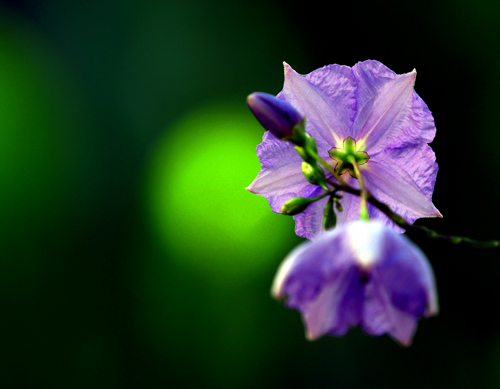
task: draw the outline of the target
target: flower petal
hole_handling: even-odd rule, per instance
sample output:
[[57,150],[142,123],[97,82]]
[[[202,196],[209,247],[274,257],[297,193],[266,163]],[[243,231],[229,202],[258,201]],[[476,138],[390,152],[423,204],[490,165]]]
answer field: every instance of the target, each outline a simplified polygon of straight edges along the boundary
[[424,315],[428,316],[436,314],[438,310],[437,301],[437,295],[433,273],[429,263],[419,248],[402,235],[398,235],[388,229],[384,231],[384,246],[379,261],[375,263],[371,271],[370,281],[366,286],[362,325],[365,331],[373,335],[389,334],[404,345],[409,345],[416,329],[416,324],[419,317]]
[[432,115],[423,102],[413,91],[417,71],[401,75],[397,75],[389,69],[377,61],[366,61],[357,64],[353,67],[353,71],[359,81],[357,90],[358,114],[353,126],[352,135],[357,141],[366,141],[366,150],[371,157],[381,151],[386,145],[395,144],[430,142],[434,138],[435,129]]
[[363,169],[362,173],[366,182],[367,189],[379,200],[389,205],[392,210],[397,213],[411,223],[418,218],[423,217],[440,217],[442,216],[432,203],[431,197],[431,193],[419,186],[406,171],[397,164],[388,165],[375,160],[370,160],[366,169]]
[[307,337],[312,340],[328,332],[337,335],[344,335],[350,327],[360,323],[362,300],[362,286],[359,282],[359,272],[355,266],[349,251],[345,249],[346,243],[344,232],[345,228],[340,228],[321,235],[315,241],[305,243],[293,251],[281,265],[274,282],[272,292],[274,297],[279,298],[288,296],[287,307],[298,309],[302,314],[307,330]]
[[307,331],[306,335],[308,339],[313,340],[327,333],[332,335],[341,336],[346,334],[350,327],[359,325],[361,321],[364,285],[359,281],[361,278],[361,272],[354,266],[339,269],[336,279],[331,281],[319,294],[317,298],[301,310]]
[[411,147],[387,148],[375,156],[372,161],[375,161],[388,167],[397,166],[406,172],[419,188],[424,195],[431,199],[438,171],[438,165],[435,161],[435,154],[429,145],[424,143]]
[[257,154],[261,163],[261,170],[255,180],[246,189],[255,194],[263,196],[268,200],[273,211],[279,213],[284,202],[294,197],[311,197],[310,195],[317,187],[308,183],[303,174],[301,168],[302,160],[295,150],[292,144],[279,140],[267,131],[263,137],[263,142],[257,146]]
[[278,96],[292,104],[300,113],[306,116],[306,131],[315,138],[319,149],[326,151],[337,145],[341,145],[343,140],[349,136],[352,123],[354,119],[356,107],[355,94],[356,82],[352,73],[352,69],[346,66],[330,65],[316,70],[305,76],[299,75],[285,62],[285,80],[283,89]]

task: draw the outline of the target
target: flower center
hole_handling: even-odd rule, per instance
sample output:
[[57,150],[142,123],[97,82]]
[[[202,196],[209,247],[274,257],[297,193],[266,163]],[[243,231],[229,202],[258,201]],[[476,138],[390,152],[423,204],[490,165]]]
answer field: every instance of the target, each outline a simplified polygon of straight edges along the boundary
[[344,139],[342,148],[333,147],[329,152],[330,157],[338,162],[335,167],[335,171],[340,175],[348,172],[352,177],[357,178],[355,170],[351,162],[353,157],[358,165],[362,165],[367,163],[370,158],[366,152],[361,149],[362,147],[358,149],[356,141],[350,137]]

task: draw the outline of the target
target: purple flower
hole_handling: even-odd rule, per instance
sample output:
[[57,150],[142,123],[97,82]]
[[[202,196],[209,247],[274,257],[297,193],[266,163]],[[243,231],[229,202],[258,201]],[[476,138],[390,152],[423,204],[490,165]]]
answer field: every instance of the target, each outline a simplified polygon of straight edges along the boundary
[[[318,154],[334,168],[340,163],[335,157],[344,152],[345,140],[353,148],[352,152],[361,158],[360,167],[367,188],[373,195],[411,223],[421,217],[437,217],[441,215],[432,202],[432,194],[438,169],[433,151],[428,145],[435,137],[435,127],[432,115],[424,102],[414,91],[416,71],[398,76],[378,61],[371,60],[358,63],[353,67],[330,65],[316,70],[304,76],[298,74],[286,63],[284,88],[277,97],[288,102],[306,117],[306,131],[317,140]],[[261,170],[257,177],[247,189],[253,193],[264,196],[269,202],[272,210],[279,213],[283,203],[294,197],[316,197],[324,191],[321,187],[310,184],[302,174],[301,165],[302,161],[291,143],[281,141],[266,132],[257,150],[261,163]],[[328,197],[313,204],[300,214],[295,216],[297,234],[310,239],[322,231],[323,209]],[[343,192],[342,204],[344,211],[338,214],[338,225],[357,220],[359,213],[359,197]],[[370,215],[379,219],[396,230],[402,231],[384,215],[369,204]],[[342,169],[342,177],[350,186],[359,187],[357,180],[349,169]]]
[[357,221],[320,235],[312,241],[304,243],[291,252],[281,265],[275,278],[271,294],[276,298],[287,297],[287,306],[301,311],[309,339],[315,339],[325,334],[343,336],[350,327],[359,325],[366,333],[376,336],[388,334],[403,345],[409,345],[412,340],[419,317],[435,315],[438,310],[437,296],[433,273],[429,263],[419,248],[402,235],[398,234],[377,221]]

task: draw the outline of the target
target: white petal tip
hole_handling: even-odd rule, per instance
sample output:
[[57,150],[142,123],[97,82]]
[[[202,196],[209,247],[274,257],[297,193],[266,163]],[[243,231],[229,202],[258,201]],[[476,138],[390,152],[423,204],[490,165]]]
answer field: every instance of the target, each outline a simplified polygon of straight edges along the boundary
[[275,281],[272,286],[270,291],[271,297],[279,301],[280,300],[284,297],[283,296],[281,288],[281,284],[279,284]]
[[439,308],[436,295],[434,295],[431,297],[431,301],[424,314],[425,317],[428,318],[434,316],[436,316],[439,312]]
[[291,73],[292,74],[297,74],[297,73],[288,63],[284,62],[283,61],[284,69],[284,73],[286,78],[286,75]]
[[271,296],[277,300],[281,300],[284,296],[283,291],[283,284],[286,277],[286,270],[288,269],[283,269],[284,265],[283,263],[282,263],[273,281],[273,283],[271,289]]
[[405,77],[401,79],[407,80],[413,83],[415,82],[417,73],[415,68],[411,72],[400,75],[399,77]]
[[259,195],[261,194],[257,192],[259,191],[255,189],[255,187],[254,182],[256,181],[252,182],[249,186],[248,185],[245,189],[251,193]]

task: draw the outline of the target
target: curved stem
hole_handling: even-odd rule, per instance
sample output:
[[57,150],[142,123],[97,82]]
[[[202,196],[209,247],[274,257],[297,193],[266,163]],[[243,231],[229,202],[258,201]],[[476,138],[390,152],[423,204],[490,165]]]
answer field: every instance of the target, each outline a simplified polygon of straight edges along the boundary
[[[470,239],[466,237],[454,236],[449,236],[440,234],[435,231],[423,226],[414,225],[409,223],[402,217],[391,210],[386,204],[381,202],[372,195],[369,191],[365,189],[366,196],[366,201],[371,204],[383,213],[398,226],[406,230],[434,239],[436,239],[457,245],[467,246],[477,248],[482,248],[489,249],[500,248],[500,241],[496,240],[482,241]],[[327,179],[326,181],[336,189],[358,196],[362,196],[362,190],[354,188],[347,184],[339,184]]]

